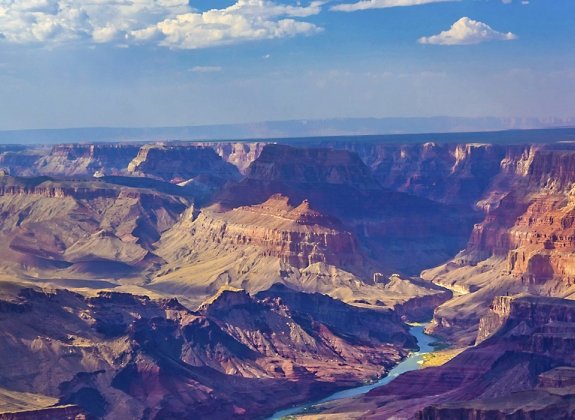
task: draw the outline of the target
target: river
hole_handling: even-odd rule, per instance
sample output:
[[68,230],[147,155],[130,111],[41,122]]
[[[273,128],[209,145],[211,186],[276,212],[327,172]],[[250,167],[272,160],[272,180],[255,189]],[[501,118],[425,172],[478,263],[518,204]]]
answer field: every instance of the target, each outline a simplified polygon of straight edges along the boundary
[[416,337],[420,350],[409,354],[406,358],[392,369],[389,374],[378,381],[371,384],[352,388],[337,392],[321,400],[306,403],[302,405],[279,411],[272,415],[268,420],[278,420],[284,417],[303,413],[316,405],[339,399],[355,397],[366,393],[373,389],[386,384],[392,381],[398,376],[403,373],[414,370],[419,368],[425,354],[434,351],[434,347],[432,343],[438,340],[424,333],[425,325],[420,324],[410,327],[410,333]]

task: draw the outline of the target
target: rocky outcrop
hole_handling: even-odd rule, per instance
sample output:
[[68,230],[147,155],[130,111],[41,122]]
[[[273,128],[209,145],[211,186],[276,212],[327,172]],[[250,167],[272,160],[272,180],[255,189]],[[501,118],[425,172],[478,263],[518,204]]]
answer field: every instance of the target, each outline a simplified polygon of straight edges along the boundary
[[24,178],[2,177],[0,181],[0,212],[2,219],[0,250],[2,271],[21,277],[40,272],[48,278],[59,272],[60,276],[76,278],[91,277],[107,274],[114,278],[131,275],[159,259],[153,254],[152,244],[160,238],[161,233],[173,225],[189,204],[186,198],[163,193],[153,189],[130,188],[100,181],[55,181],[49,178]]
[[60,406],[29,410],[24,411],[6,412],[0,412],[0,420],[49,420],[57,418],[57,419],[74,420],[83,420],[86,418],[85,411],[79,407],[71,405],[66,406]]
[[294,207],[290,206],[287,198],[280,195],[274,195],[264,203],[257,205],[237,208],[228,212],[220,213],[203,210],[189,228],[204,240],[208,239],[217,243],[222,247],[233,247],[241,245],[255,246],[260,249],[263,255],[278,257],[281,261],[297,268],[304,268],[315,263],[323,263],[343,267],[358,266],[362,264],[363,258],[356,240],[352,234],[343,230],[337,221],[312,209],[306,200]]
[[139,146],[131,144],[61,144],[50,148],[41,146],[31,147],[10,148],[6,150],[0,150],[0,168],[5,168],[14,176],[37,176],[41,175],[61,177],[105,175],[114,176],[125,174],[128,164],[137,154]]
[[255,296],[259,299],[273,299],[278,298],[281,303],[289,307],[293,314],[303,317],[310,317],[326,325],[340,334],[346,334],[343,327],[348,331],[353,331],[355,336],[367,342],[375,339],[381,342],[387,342],[400,344],[406,348],[415,348],[416,342],[410,337],[406,337],[404,328],[397,312],[389,310],[376,310],[364,308],[356,308],[352,311],[349,310],[349,305],[319,293],[299,293],[281,284],[275,284],[270,289],[260,292]]
[[168,262],[156,272],[150,287],[159,291],[197,296],[213,293],[222,285],[230,285],[258,293],[279,281],[307,292],[319,292],[360,304],[383,306],[400,304],[411,298],[445,293],[432,285],[415,284],[409,280],[386,283],[374,281],[374,272],[389,275],[398,267],[414,270],[425,261],[442,258],[464,238],[467,221],[458,218],[450,208],[414,197],[388,191],[378,186],[370,171],[357,156],[346,151],[296,149],[291,147],[271,145],[265,148],[260,157],[250,166],[246,178],[237,183],[230,183],[214,198],[215,204],[188,213],[158,242],[158,254]]
[[495,420],[539,418],[554,419],[567,419],[575,416],[575,397],[571,395],[565,396],[560,393],[545,391],[518,392],[512,399],[504,399],[491,401],[487,404],[459,403],[427,407],[416,415],[416,420],[441,420],[462,419]]
[[393,309],[399,315],[412,322],[427,322],[433,317],[435,308],[451,299],[453,295],[449,290],[443,289],[439,289],[436,293],[432,293],[419,296],[414,296],[402,302],[395,305]]
[[295,204],[307,200],[313,208],[325,215],[337,218],[342,224],[358,238],[364,249],[370,250],[370,257],[379,260],[388,272],[400,271],[414,274],[422,267],[444,259],[447,255],[456,253],[466,241],[474,219],[473,214],[462,214],[451,207],[405,194],[390,191],[381,187],[370,170],[356,154],[347,151],[328,149],[300,149],[282,145],[267,145],[258,159],[251,164],[243,181],[228,185],[213,199],[226,208],[251,206],[264,202],[271,196],[280,193]]
[[501,171],[492,182],[491,189],[479,203],[486,213],[484,220],[475,225],[466,249],[445,265],[423,273],[424,277],[444,286],[464,291],[465,295],[457,298],[436,310],[436,332],[453,337],[461,333],[461,328],[456,325],[456,320],[468,319],[464,328],[477,329],[479,319],[485,312],[490,300],[498,294],[526,292],[548,296],[569,297],[575,290],[574,232],[572,226],[574,203],[572,189],[575,178],[572,161],[575,157],[575,151],[569,145],[546,146],[533,146],[526,148],[520,153],[509,153],[502,162]]
[[242,174],[245,174],[250,164],[258,158],[266,144],[262,142],[237,142],[233,143],[221,142],[216,143],[203,143],[202,145],[213,147],[217,154],[222,157],[225,161],[235,165]]
[[178,183],[195,179],[201,179],[205,182],[210,181],[214,182],[218,181],[222,183],[229,180],[236,180],[240,178],[239,172],[233,165],[226,162],[210,147],[192,146],[181,146],[157,144],[150,144],[141,147],[137,155],[129,164],[127,169],[129,174],[151,177],[174,183]]
[[280,407],[311,399],[383,374],[415,344],[406,327],[390,312],[369,312],[367,325],[360,322],[367,312],[323,296],[307,295],[284,289],[275,289],[254,299],[243,291],[227,288],[221,290],[196,311],[189,311],[174,299],[155,300],[123,293],[105,292],[87,298],[73,292],[24,289],[9,299],[24,305],[26,311],[4,311],[0,320],[0,352],[3,362],[0,386],[15,392],[36,392],[78,406],[90,416],[101,418],[183,418],[193,411],[195,418],[252,418],[268,414]]
[[469,212],[489,189],[492,182],[506,165],[507,160],[523,153],[530,146],[475,143],[439,143],[432,141],[411,144],[406,138],[404,143],[389,143],[381,141],[361,141],[347,142],[343,141],[333,142],[326,141],[321,143],[325,147],[341,148],[356,152],[373,171],[376,178],[383,187],[403,192],[448,204],[462,206]]
[[105,175],[120,175],[125,174],[128,164],[135,156],[139,148],[137,145],[123,144],[67,144],[63,145],[56,145],[44,156],[40,157],[34,164],[33,174],[38,175],[61,176],[75,176],[82,175],[93,176],[94,174]]
[[250,166],[247,172],[248,178],[256,180],[289,182],[295,184],[324,184],[353,186],[358,189],[380,189],[379,185],[375,180],[371,172],[357,154],[333,149],[295,148],[289,146],[269,144],[265,146],[260,155]]
[[[373,262],[366,257],[354,234],[348,231],[338,220],[314,210],[307,201],[293,206],[286,197],[275,195],[262,204],[225,210],[217,206],[197,210],[189,209],[179,222],[163,235],[156,252],[167,263],[159,267],[147,288],[164,293],[187,296],[191,299],[199,299],[213,293],[224,285],[245,289],[252,293],[260,292],[279,282],[302,291],[323,293],[350,303],[375,307],[379,309],[399,307],[415,299],[419,303],[410,303],[400,312],[408,319],[418,319],[421,314],[430,312],[433,303],[448,297],[444,289],[429,284],[396,277],[390,279],[382,274],[375,276]],[[425,296],[435,296],[431,300]]]
[[5,175],[18,175],[22,176],[33,175],[35,174],[35,165],[41,155],[41,151],[27,150],[25,148],[17,149],[19,148],[11,149],[9,148],[4,151],[0,150],[0,170]]
[[[512,297],[507,296],[495,298],[487,315],[481,319],[477,340],[478,344],[497,334],[503,335],[512,333],[515,328],[520,325],[522,330],[519,334],[527,336],[526,329],[537,329],[544,334],[555,334],[567,340],[573,341],[575,330],[575,301],[552,298],[532,297]],[[541,344],[533,333],[530,337],[533,347]],[[547,349],[539,349],[543,352],[549,351],[556,353],[562,349],[557,347],[551,347]]]
[[[546,414],[554,418],[569,418],[568,413],[575,413],[575,388],[571,385],[575,363],[575,302],[563,299],[528,296],[504,297],[494,299],[489,313],[482,321],[476,345],[464,351],[443,365],[406,373],[385,386],[373,390],[364,397],[330,407],[325,413],[337,413],[343,417],[347,411],[356,413],[365,407],[360,418],[405,418],[428,419],[469,418],[489,419],[518,418],[536,418]],[[553,417],[560,414],[568,417]]]

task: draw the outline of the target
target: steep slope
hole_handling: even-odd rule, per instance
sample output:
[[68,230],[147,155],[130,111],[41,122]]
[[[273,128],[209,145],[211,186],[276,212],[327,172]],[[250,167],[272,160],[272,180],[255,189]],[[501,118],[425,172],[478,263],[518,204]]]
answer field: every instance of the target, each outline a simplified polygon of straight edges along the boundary
[[47,152],[48,148],[27,148],[23,146],[18,146],[2,145],[0,148],[0,171],[1,171],[8,175],[28,176],[34,174],[34,164]]
[[496,295],[526,291],[546,296],[572,297],[575,291],[575,262],[573,258],[575,231],[573,221],[575,205],[572,188],[575,177],[575,151],[567,146],[542,148],[534,146],[515,158],[507,160],[500,174],[494,181],[488,198],[480,203],[485,205],[486,218],[475,226],[466,249],[453,260],[435,269],[426,271],[422,275],[438,284],[451,288],[463,294],[437,310],[435,332],[470,341],[477,329],[479,317],[484,314],[490,300]]
[[[440,202],[464,207],[468,213],[488,189],[492,180],[500,173],[500,162],[510,156],[520,154],[527,146],[513,145],[508,146],[486,143],[439,143],[433,141],[433,135],[429,135],[431,141],[414,144],[405,143],[369,142],[321,142],[327,147],[341,148],[353,151],[372,169],[375,177],[383,187]],[[494,135],[493,140],[498,138]]]
[[155,275],[148,288],[162,293],[185,296],[188,302],[197,303],[226,284],[255,292],[267,289],[278,281],[300,290],[325,293],[349,302],[392,307],[412,299],[427,297],[422,307],[405,308],[404,315],[414,314],[419,319],[419,313],[448,298],[445,291],[398,278],[388,279],[382,275],[375,281],[372,275],[372,264],[366,259],[353,234],[345,230],[341,223],[310,208],[309,202],[305,201],[296,206],[290,205],[286,197],[275,195],[262,204],[240,207],[224,212],[218,205],[198,211],[188,210],[179,222],[163,235],[156,252],[167,262]]
[[107,277],[113,279],[132,276],[159,259],[153,254],[152,244],[160,238],[161,233],[173,225],[189,204],[187,198],[163,193],[153,189],[129,188],[99,181],[55,181],[49,178],[26,178],[0,177],[0,213],[2,217],[0,228],[0,253],[2,257],[2,270],[4,275],[11,274],[19,278],[42,279],[74,279]]
[[44,146],[24,147],[5,147],[0,150],[0,168],[3,168],[13,176],[36,176],[43,175],[48,176],[65,177],[113,175],[121,175],[126,174],[128,164],[137,155],[139,148],[137,144],[65,144],[48,147]]
[[291,202],[298,203],[307,200],[317,211],[338,219],[356,236],[371,258],[376,259],[391,272],[396,271],[414,274],[438,261],[444,261],[463,247],[474,219],[474,215],[458,213],[454,208],[424,199],[383,189],[374,177],[371,171],[356,154],[341,150],[304,148],[300,149],[281,145],[266,145],[259,158],[250,165],[245,179],[238,183],[229,185],[215,198],[225,208],[233,208],[261,203],[274,194],[279,193],[289,198]]
[[250,164],[258,158],[262,151],[266,143],[262,142],[238,142],[234,143],[220,142],[215,143],[212,142],[208,143],[202,143],[201,145],[212,147],[220,157],[226,161],[236,166],[241,173],[245,174]]
[[[79,406],[91,416],[107,418],[188,418],[191,412],[195,418],[251,418],[269,413],[280,407],[319,396],[382,374],[401,358],[415,342],[394,313],[369,311],[369,323],[361,323],[365,311],[324,297],[281,290],[281,298],[270,290],[265,296],[254,298],[239,290],[221,290],[197,311],[190,311],[174,300],[156,300],[127,294],[102,292],[90,298],[64,290],[7,289],[4,284],[0,301],[0,354],[3,359],[0,386],[13,395],[32,392],[56,399],[59,403]],[[320,301],[321,312],[307,312],[305,308],[313,307]],[[348,326],[347,320],[356,320]]]
[[[155,273],[150,289],[200,299],[226,284],[256,292],[263,290],[280,281],[301,290],[325,293],[349,302],[390,307],[402,305],[412,298],[428,297],[425,305],[412,305],[417,312],[425,313],[426,309],[448,297],[444,290],[389,276],[400,268],[412,273],[429,258],[435,261],[445,257],[467,235],[463,229],[469,221],[451,217],[448,207],[406,195],[383,190],[366,167],[357,156],[348,152],[325,149],[297,149],[285,146],[268,145],[249,169],[246,178],[237,183],[228,183],[220,194],[216,194],[213,206],[188,211],[181,221],[166,233],[158,244],[158,254],[169,263]],[[416,216],[422,213],[433,218],[424,221]]]
[[56,145],[48,153],[37,160],[32,166],[31,173],[17,174],[22,175],[74,176],[83,175],[122,175],[126,173],[127,166],[138,152],[139,146],[131,144],[68,144],[64,145]]
[[572,418],[575,413],[575,360],[573,351],[575,347],[575,302],[569,300],[528,296],[504,297],[495,298],[488,314],[482,320],[476,346],[466,350],[444,365],[406,373],[387,385],[373,390],[364,397],[334,405],[326,410],[325,414],[349,418],[398,418],[434,420],[460,418],[526,418]]
[[226,162],[210,147],[192,146],[182,146],[158,144],[149,144],[141,147],[137,155],[129,164],[127,169],[130,174],[150,177],[176,183],[187,181],[198,177],[222,182],[239,179],[240,175],[237,169],[233,165]]

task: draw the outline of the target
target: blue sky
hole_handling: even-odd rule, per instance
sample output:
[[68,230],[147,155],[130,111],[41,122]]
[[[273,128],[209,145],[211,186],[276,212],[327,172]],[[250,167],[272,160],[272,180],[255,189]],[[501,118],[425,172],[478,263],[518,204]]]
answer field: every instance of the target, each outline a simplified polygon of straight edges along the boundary
[[423,0],[312,1],[230,0],[101,0],[89,2],[77,0],[0,0],[0,129],[51,128],[94,126],[166,126],[345,117],[458,116],[575,117],[575,0],[467,0],[455,1]]

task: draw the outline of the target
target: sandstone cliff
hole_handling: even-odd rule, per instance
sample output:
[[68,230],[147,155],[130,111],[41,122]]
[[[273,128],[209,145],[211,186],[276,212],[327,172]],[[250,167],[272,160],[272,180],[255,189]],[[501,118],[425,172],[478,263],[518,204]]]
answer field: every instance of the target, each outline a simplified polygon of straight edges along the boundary
[[504,297],[495,298],[488,315],[482,319],[476,346],[471,347],[443,365],[410,372],[402,375],[387,385],[373,390],[365,396],[330,406],[325,413],[354,418],[396,418],[436,420],[458,418],[498,419],[511,418],[571,418],[575,411],[575,388],[572,384],[573,378],[575,339],[575,302],[563,299],[528,296]]
[[[438,295],[436,299],[420,300],[421,314],[427,311],[432,305],[447,298],[445,292],[430,285],[416,284],[409,280],[386,281],[396,269],[415,272],[419,264],[442,259],[460,245],[469,221],[461,218],[448,207],[403,194],[390,192],[381,188],[366,165],[353,153],[323,149],[300,149],[269,144],[249,167],[246,178],[236,183],[228,183],[214,199],[215,205],[187,212],[180,222],[167,232],[158,244],[158,254],[169,263],[156,272],[149,287],[156,291],[197,296],[209,294],[227,284],[257,292],[279,281],[302,290],[326,293],[349,302],[392,307],[415,297]],[[382,273],[383,282],[374,280],[375,273]],[[422,220],[422,214],[429,215],[430,219]],[[405,313],[414,313],[406,307]]]
[[242,174],[246,172],[250,164],[258,158],[262,151],[266,143],[262,142],[239,142],[235,143],[221,142],[216,143],[204,143],[203,145],[214,148],[217,154],[222,157],[225,161],[235,165]]
[[133,175],[139,175],[151,177],[174,183],[182,182],[201,177],[214,181],[224,182],[228,180],[236,180],[241,177],[236,167],[226,162],[210,147],[165,145],[161,144],[150,144],[141,147],[138,153],[129,164],[127,168],[128,172]]
[[347,151],[328,149],[301,149],[280,145],[267,145],[257,160],[250,165],[244,180],[228,186],[214,198],[225,208],[233,208],[261,203],[274,194],[282,194],[296,204],[306,200],[321,213],[337,218],[359,239],[364,248],[390,272],[399,271],[414,275],[422,268],[444,260],[463,247],[475,218],[473,214],[459,212],[453,207],[382,188],[369,169],[356,154]]
[[466,249],[448,263],[435,269],[424,272],[422,276],[465,294],[437,310],[435,332],[451,336],[460,335],[471,337],[476,329],[479,318],[485,311],[488,302],[497,294],[525,292],[550,296],[569,297],[575,292],[574,245],[575,230],[572,225],[574,205],[572,189],[575,178],[573,163],[575,151],[566,146],[543,147],[532,146],[520,154],[507,157],[502,163],[501,173],[493,180],[492,189],[480,204],[486,204],[484,221],[475,225]]
[[138,151],[138,145],[122,144],[70,144],[68,145],[56,145],[44,156],[39,159],[33,164],[32,175],[69,176],[87,175],[92,177],[94,174],[105,175],[120,175],[125,174],[128,164]]
[[[213,293],[222,286],[229,285],[255,292],[267,289],[277,282],[282,282],[300,290],[325,293],[349,302],[389,307],[426,296],[435,296],[439,302],[449,298],[443,290],[401,279],[390,281],[386,278],[375,281],[372,274],[374,269],[361,248],[354,234],[346,230],[340,222],[313,209],[307,201],[292,206],[285,196],[275,195],[264,203],[227,210],[217,206],[195,210],[189,209],[179,222],[163,235],[156,252],[168,263],[155,273],[153,281],[146,287],[156,291],[199,299]],[[434,305],[431,301],[421,305],[429,309]],[[408,316],[417,312],[406,309],[403,314]]]

